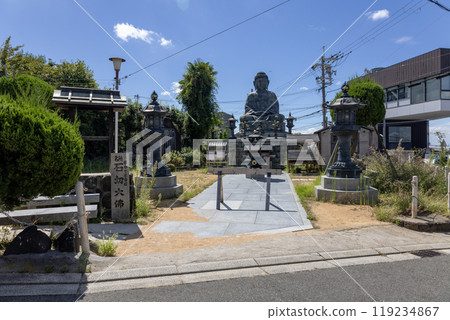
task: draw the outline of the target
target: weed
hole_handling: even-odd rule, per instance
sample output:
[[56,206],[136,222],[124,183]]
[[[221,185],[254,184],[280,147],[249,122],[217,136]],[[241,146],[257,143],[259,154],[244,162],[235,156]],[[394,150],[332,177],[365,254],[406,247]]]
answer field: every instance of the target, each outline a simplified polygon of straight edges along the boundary
[[53,265],[46,265],[45,264],[44,269],[46,273],[51,273],[55,270],[55,266]]
[[118,244],[116,241],[118,235],[117,233],[112,235],[113,236],[108,236],[103,232],[102,240],[97,241],[96,244],[98,255],[103,256],[114,256],[118,246]]
[[69,269],[68,265],[64,265],[60,270],[60,273],[66,273],[70,270]]

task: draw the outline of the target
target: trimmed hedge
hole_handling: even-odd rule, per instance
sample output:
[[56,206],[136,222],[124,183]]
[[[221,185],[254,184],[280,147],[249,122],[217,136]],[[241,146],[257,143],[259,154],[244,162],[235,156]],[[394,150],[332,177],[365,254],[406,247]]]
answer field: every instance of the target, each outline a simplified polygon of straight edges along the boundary
[[15,100],[8,96],[0,96],[0,204],[8,210],[22,201],[41,195],[53,196],[63,193],[76,183],[81,172],[84,154],[84,143],[79,132],[78,127],[64,120],[55,113],[41,106],[37,106],[24,99]]
[[28,75],[21,74],[14,77],[0,77],[0,95],[8,95],[15,99],[22,98],[31,99],[34,103],[42,105],[49,107],[52,105],[52,100],[54,89],[54,87],[42,80]]

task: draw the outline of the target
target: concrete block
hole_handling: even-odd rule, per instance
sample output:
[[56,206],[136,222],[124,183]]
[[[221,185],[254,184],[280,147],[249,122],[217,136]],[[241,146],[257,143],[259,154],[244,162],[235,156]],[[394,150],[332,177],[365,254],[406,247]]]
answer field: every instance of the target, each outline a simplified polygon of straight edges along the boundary
[[219,271],[189,274],[179,275],[183,283],[193,283],[209,281],[230,279],[237,278],[258,276],[263,275],[267,275],[262,269],[258,268],[246,268],[242,269],[238,269]]
[[110,291],[125,290],[156,287],[165,286],[177,285],[182,284],[181,278],[175,274],[174,276],[154,277],[151,278],[133,279],[114,281],[104,282],[88,283],[86,288],[81,287],[79,294],[88,293],[86,294],[94,293]]
[[313,253],[309,254],[304,254],[284,256],[270,257],[255,258],[255,259],[259,266],[279,265],[286,264],[302,263],[306,262],[319,261],[323,261],[324,259],[322,256],[317,253]]
[[367,190],[368,186],[370,186],[370,179],[364,175],[361,179],[359,178],[345,178],[331,177],[324,175],[321,178],[321,184],[324,189],[340,190],[345,191],[362,191]]
[[319,253],[323,258],[328,259],[340,259],[353,257],[370,256],[378,256],[379,254],[380,253],[373,249],[360,249],[356,250],[352,250],[328,252],[319,252]]
[[177,274],[177,267],[174,265],[167,266],[155,267],[132,269],[122,270],[110,270],[106,272],[94,272],[86,275],[86,279],[85,277],[82,281],[83,283],[88,282],[88,283],[110,281],[115,281],[127,279],[140,278],[154,277],[159,276],[164,276]]
[[25,296],[32,296],[55,295],[74,295],[78,293],[79,283],[75,284],[36,284],[32,285],[28,284],[20,285],[2,285],[2,289],[0,291],[0,297]]
[[220,261],[215,261],[199,263],[193,263],[189,264],[181,265],[177,268],[179,273],[189,273],[204,272],[224,270],[243,268],[253,267],[257,267],[258,265],[254,259],[247,258],[249,259],[230,260]]
[[332,201],[337,203],[352,204],[365,204],[372,205],[378,203],[378,190],[372,187],[367,190],[363,191],[345,191],[339,190],[325,189],[321,186],[315,186],[315,196],[321,201]]
[[316,270],[323,269],[334,268],[335,266],[327,261],[318,261],[314,262],[310,262],[293,264],[280,265],[266,266],[262,266],[261,269],[267,273],[272,274],[289,273],[303,271]]
[[378,255],[376,256],[361,257],[342,259],[332,260],[328,260],[329,262],[330,263],[338,267],[343,267],[355,265],[362,265],[366,264],[379,263],[388,262],[391,260],[387,257]]

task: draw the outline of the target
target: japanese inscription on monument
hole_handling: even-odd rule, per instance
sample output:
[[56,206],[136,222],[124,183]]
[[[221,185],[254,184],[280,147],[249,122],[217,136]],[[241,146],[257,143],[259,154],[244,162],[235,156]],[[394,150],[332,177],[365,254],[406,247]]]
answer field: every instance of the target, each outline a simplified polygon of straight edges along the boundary
[[111,180],[111,212],[113,220],[120,219],[128,219],[130,216],[130,197],[129,174],[129,169],[128,169],[126,153],[112,153],[111,156],[110,166]]

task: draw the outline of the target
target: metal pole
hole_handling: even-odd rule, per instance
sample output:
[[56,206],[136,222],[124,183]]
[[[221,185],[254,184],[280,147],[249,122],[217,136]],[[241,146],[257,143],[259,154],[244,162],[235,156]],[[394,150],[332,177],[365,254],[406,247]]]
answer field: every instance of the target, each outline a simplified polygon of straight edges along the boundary
[[268,172],[267,174],[266,191],[266,199],[265,210],[268,211],[269,211],[270,203],[270,192],[271,176],[271,172]]
[[327,127],[326,114],[326,107],[325,109],[326,102],[325,83],[325,56],[324,58],[325,52],[325,47],[323,47],[323,54],[321,58],[321,69],[322,79],[321,77],[322,83],[322,106],[323,122],[322,124],[324,129],[325,128]]
[[[118,113],[116,110],[115,115],[115,153],[118,153]],[[116,90],[119,90],[119,72],[120,71],[116,70],[116,79],[115,77],[116,83]]]
[[220,210],[220,205],[223,200],[222,187],[222,171],[218,171],[218,177],[217,194],[216,209],[219,210]]
[[78,181],[76,184],[76,194],[78,214],[78,223],[80,231],[81,245],[83,254],[89,254],[90,252],[88,234],[87,219],[85,205],[84,191],[82,182]]
[[448,212],[450,212],[450,172],[447,177],[448,187]]
[[417,202],[418,196],[418,178],[417,176],[413,176],[412,181],[412,218],[416,218],[417,216],[417,210],[418,200]]

